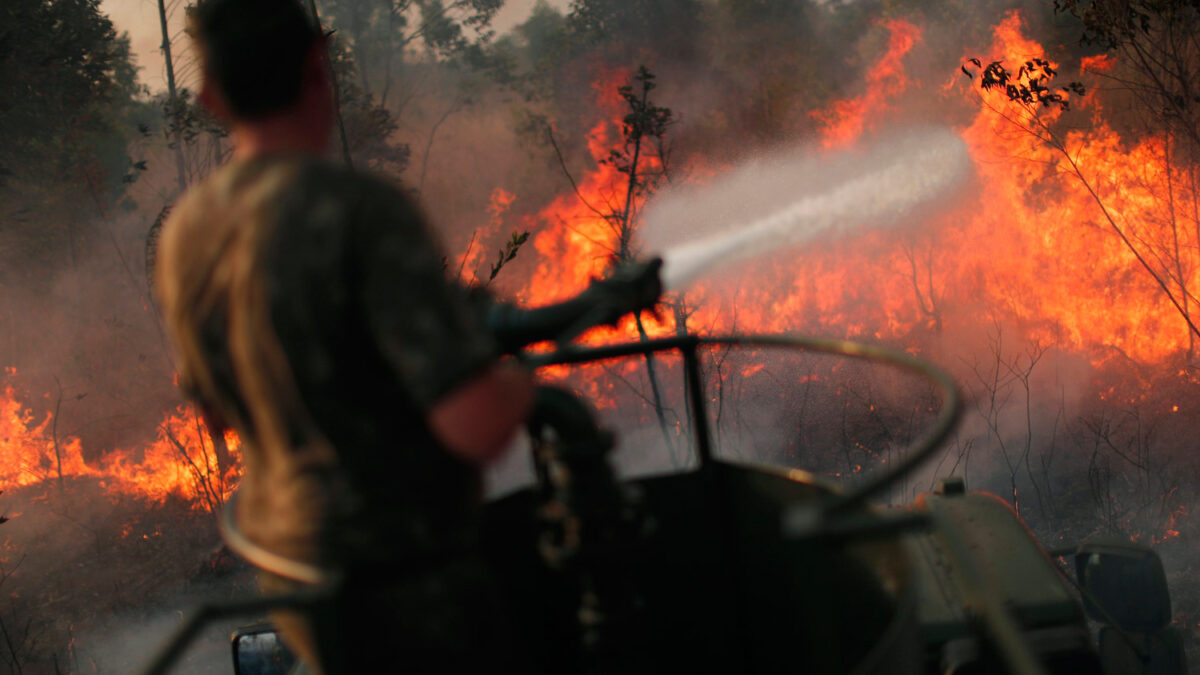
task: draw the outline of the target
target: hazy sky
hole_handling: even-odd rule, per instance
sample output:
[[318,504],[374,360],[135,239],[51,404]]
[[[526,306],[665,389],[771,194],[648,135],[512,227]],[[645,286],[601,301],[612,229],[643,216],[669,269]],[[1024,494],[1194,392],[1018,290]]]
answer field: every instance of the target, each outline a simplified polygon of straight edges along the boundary
[[[166,88],[164,61],[160,53],[161,33],[156,0],[102,0],[101,7],[110,17],[117,31],[129,34],[140,70],[141,81],[154,91]],[[184,9],[193,0],[165,0],[169,19],[169,29],[172,36],[177,78],[182,85],[193,85],[194,69],[189,67],[187,39],[182,35]],[[525,20],[537,0],[507,0],[493,24],[498,32],[506,31]],[[548,4],[565,9],[570,0],[548,0]]]

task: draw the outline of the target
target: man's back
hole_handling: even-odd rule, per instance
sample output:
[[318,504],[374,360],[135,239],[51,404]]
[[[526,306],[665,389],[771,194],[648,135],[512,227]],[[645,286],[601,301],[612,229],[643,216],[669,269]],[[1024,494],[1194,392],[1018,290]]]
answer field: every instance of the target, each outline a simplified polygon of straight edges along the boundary
[[[297,0],[198,0],[188,11],[188,27],[203,66],[198,98],[231,132],[234,161],[185,196],[164,231],[159,249],[157,290],[180,361],[180,381],[216,428],[235,428],[242,438],[244,471],[236,516],[244,535],[270,553],[339,570],[347,581],[340,601],[369,610],[340,612],[349,623],[318,632],[321,639],[366,639],[374,631],[373,612],[380,610],[381,630],[449,605],[445,599],[488,585],[472,555],[474,521],[479,508],[477,467],[499,454],[528,413],[533,384],[527,371],[496,360],[496,346],[443,273],[440,254],[412,203],[394,188],[318,159],[328,150],[336,111],[323,31]],[[447,652],[465,633],[406,636],[407,649]],[[301,623],[280,627],[294,646],[313,645]],[[467,603],[449,613],[460,617],[493,615],[486,602]],[[287,588],[284,580],[263,575],[265,590]],[[396,603],[374,590],[384,581],[394,588]],[[452,594],[408,590],[428,587],[459,589]],[[465,567],[469,573],[446,576],[439,571]],[[301,649],[305,658],[316,660],[313,649]],[[344,655],[359,656],[349,644]]]
[[[188,195],[172,216],[163,235],[159,285],[168,324],[181,341],[181,379],[207,403],[221,424],[236,429],[243,438],[246,470],[238,519],[251,539],[283,556],[328,563],[330,546],[342,556],[433,556],[452,542],[438,540],[463,525],[477,499],[477,471],[441,450],[423,420],[423,409],[494,360],[494,349],[456,289],[445,281],[439,254],[414,208],[399,192],[378,181],[320,161],[285,154],[230,164]],[[353,549],[354,531],[368,512],[372,522]],[[389,552],[376,551],[379,531],[389,532]]]

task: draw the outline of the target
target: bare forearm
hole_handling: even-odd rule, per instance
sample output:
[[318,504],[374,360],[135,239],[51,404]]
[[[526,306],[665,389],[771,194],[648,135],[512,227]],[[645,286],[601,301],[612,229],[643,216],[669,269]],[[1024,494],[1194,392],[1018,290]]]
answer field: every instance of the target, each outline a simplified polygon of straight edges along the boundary
[[449,452],[471,463],[484,464],[496,458],[506,447],[529,414],[533,396],[533,383],[530,374],[518,365],[510,362],[500,362],[439,400],[428,413],[428,423],[435,436]]

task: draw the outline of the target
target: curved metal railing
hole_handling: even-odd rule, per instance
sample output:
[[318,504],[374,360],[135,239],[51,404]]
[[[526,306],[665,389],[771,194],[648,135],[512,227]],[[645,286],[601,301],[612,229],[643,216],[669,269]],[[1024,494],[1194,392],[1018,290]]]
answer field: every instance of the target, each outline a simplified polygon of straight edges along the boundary
[[[543,354],[526,354],[522,359],[533,369],[556,365],[574,365],[623,357],[677,351],[683,356],[687,404],[692,414],[695,449],[702,469],[713,464],[713,442],[705,407],[705,398],[698,350],[713,346],[773,347],[844,356],[890,365],[916,374],[928,380],[939,392],[943,404],[932,424],[912,443],[902,460],[884,472],[829,498],[819,506],[821,522],[829,522],[870,500],[923,464],[951,433],[961,412],[961,398],[950,376],[932,364],[896,350],[847,341],[780,335],[750,335],[714,337],[684,336],[597,347],[570,347]],[[232,515],[235,501],[231,499],[222,514],[220,530],[229,548],[255,566],[272,573],[311,585],[305,591],[279,596],[201,606],[190,615],[143,672],[147,675],[164,674],[207,622],[222,618],[259,613],[278,608],[308,606],[326,600],[338,589],[336,575],[319,567],[276,555],[246,538],[237,528]],[[893,533],[905,530],[904,525],[899,521],[883,528]],[[874,529],[869,523],[859,534],[867,534]],[[856,527],[845,534],[855,537]]]
[[684,336],[589,348],[570,348],[526,357],[526,362],[535,368],[557,365],[572,365],[637,355],[645,355],[668,351],[679,351],[684,358],[687,390],[697,454],[702,468],[713,459],[712,438],[704,405],[705,399],[698,350],[707,346],[781,347],[810,352],[847,356],[890,365],[926,378],[940,393],[942,406],[932,424],[909,447],[902,460],[884,472],[832,498],[823,508],[828,515],[843,513],[868,501],[908,475],[930,457],[953,430],[961,413],[962,403],[958,389],[949,375],[934,365],[904,352],[850,341],[779,335],[749,335],[713,337]]

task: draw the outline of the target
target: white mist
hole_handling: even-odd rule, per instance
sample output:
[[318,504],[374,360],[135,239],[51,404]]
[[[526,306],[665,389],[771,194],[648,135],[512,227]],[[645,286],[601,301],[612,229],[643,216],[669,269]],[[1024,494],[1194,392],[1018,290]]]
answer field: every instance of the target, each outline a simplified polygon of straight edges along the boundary
[[691,185],[661,192],[647,208],[641,229],[641,249],[664,257],[663,281],[668,290],[679,290],[725,264],[785,247],[797,247],[820,237],[835,236],[867,228],[892,227],[908,221],[950,198],[967,174],[970,162],[965,144],[952,130],[941,128],[921,128],[883,137],[864,147],[835,154],[813,148],[794,149],[751,160],[702,185]]

